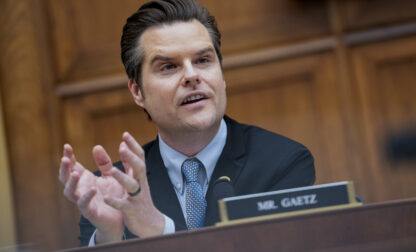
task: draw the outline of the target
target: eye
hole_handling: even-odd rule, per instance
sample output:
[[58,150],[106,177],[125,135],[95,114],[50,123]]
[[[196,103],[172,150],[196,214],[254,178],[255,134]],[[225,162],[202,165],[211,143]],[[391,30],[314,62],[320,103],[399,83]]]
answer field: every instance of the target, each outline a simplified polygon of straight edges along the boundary
[[210,61],[209,57],[202,57],[197,60],[197,64],[205,64],[210,62]]
[[176,65],[168,63],[169,64],[164,64],[160,67],[160,71],[164,72],[172,70],[176,68]]

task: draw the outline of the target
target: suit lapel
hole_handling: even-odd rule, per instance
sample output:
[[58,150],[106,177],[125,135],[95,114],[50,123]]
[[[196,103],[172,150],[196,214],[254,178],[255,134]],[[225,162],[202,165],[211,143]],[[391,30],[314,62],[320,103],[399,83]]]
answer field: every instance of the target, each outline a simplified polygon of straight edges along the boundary
[[146,157],[147,175],[152,197],[154,203],[158,210],[167,216],[174,220],[175,224],[176,231],[181,230],[187,229],[185,220],[182,212],[181,207],[166,169],[164,165],[160,154],[158,141],[156,140],[146,153]]
[[206,196],[207,204],[206,216],[204,225],[207,226],[213,225],[219,221],[219,214],[217,200],[213,194],[213,185],[217,179],[223,176],[227,176],[231,179],[231,183],[234,185],[245,164],[246,158],[246,152],[245,141],[246,141],[243,130],[239,124],[226,116],[224,118],[227,124],[227,140],[223,151],[217,163],[210,181]]
[[[243,130],[239,124],[226,116],[224,116],[227,126],[227,140],[223,151],[217,163],[211,178],[206,196],[207,204],[206,214],[204,226],[210,226],[219,221],[219,216],[218,205],[213,193],[213,185],[218,178],[222,176],[228,176],[231,180],[232,184],[234,185],[245,164],[247,158],[246,153],[245,136]],[[167,216],[174,220],[176,231],[181,230],[187,230],[186,222],[182,212],[180,204],[163,162],[160,154],[158,141],[156,139],[146,152],[146,157],[147,175],[153,201],[156,207]]]

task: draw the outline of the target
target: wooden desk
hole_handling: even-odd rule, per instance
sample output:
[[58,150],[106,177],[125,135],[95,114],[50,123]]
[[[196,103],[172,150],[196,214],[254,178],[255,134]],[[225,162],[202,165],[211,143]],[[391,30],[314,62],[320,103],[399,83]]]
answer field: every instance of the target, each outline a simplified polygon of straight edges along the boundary
[[349,251],[416,251],[416,198],[400,200],[374,204],[353,208],[321,212],[254,222],[237,224],[220,227],[210,227],[194,231],[184,231],[173,234],[145,239],[137,239],[93,247],[73,249],[68,251],[123,251],[127,252],[134,251],[195,251],[199,252],[208,251]]

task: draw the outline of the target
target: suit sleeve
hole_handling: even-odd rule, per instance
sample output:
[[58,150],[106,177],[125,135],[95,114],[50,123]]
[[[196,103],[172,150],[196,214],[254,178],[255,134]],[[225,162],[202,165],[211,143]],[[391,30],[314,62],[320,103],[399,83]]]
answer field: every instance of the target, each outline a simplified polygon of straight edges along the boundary
[[313,157],[308,149],[304,146],[300,145],[289,155],[281,162],[282,167],[285,167],[283,174],[274,181],[272,186],[269,190],[271,191],[284,189],[291,188],[307,186],[313,185],[315,181],[315,174],[314,161]]
[[91,237],[95,230],[95,228],[87,219],[82,216],[81,215],[80,223],[79,221],[80,234],[78,238],[79,238],[80,242],[80,246],[87,246],[89,243]]

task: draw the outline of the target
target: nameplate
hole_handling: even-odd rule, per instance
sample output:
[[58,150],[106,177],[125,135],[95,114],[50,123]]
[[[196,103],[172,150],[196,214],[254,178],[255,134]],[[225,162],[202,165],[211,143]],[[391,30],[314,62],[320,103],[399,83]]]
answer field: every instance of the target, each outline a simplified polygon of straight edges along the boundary
[[256,220],[263,219],[263,217],[292,215],[305,212],[312,212],[322,210],[355,206],[362,205],[355,200],[355,195],[352,181],[348,181],[334,183],[317,185],[270,192],[231,197],[219,200],[219,206],[221,222],[219,225],[226,223],[235,222],[242,219],[247,220]]

